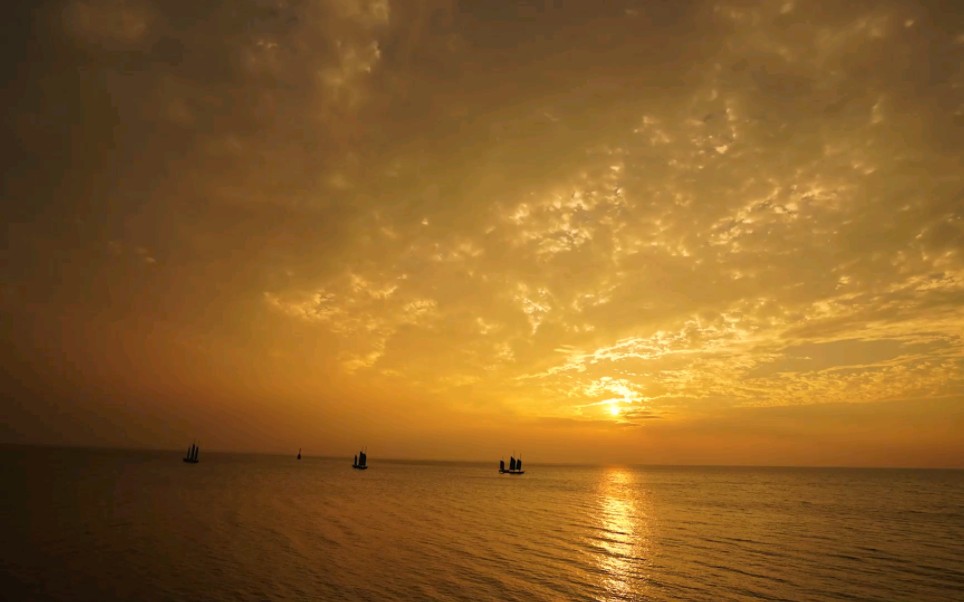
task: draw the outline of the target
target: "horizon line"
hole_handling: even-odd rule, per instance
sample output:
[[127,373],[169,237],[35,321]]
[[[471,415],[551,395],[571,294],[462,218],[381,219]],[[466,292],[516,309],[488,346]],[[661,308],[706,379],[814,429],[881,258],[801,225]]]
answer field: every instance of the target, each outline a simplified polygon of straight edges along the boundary
[[[728,464],[617,462],[584,463],[576,462],[538,461],[533,464],[539,466],[602,467],[624,466],[629,467],[672,468],[753,468],[794,469],[850,469],[873,470],[942,470],[963,471],[964,466],[910,466],[876,465],[812,464]],[[88,444],[0,442],[0,447],[10,447],[90,450],[124,452],[150,452],[179,454],[182,450],[174,448],[109,446]],[[462,463],[487,464],[497,461],[492,459],[448,459],[401,457],[376,457],[377,461],[396,463],[433,463],[456,464]],[[262,451],[215,449],[204,452],[219,455],[246,455],[287,457],[289,453]],[[319,454],[305,454],[302,447],[302,459],[307,458],[334,460],[350,459],[350,456]]]

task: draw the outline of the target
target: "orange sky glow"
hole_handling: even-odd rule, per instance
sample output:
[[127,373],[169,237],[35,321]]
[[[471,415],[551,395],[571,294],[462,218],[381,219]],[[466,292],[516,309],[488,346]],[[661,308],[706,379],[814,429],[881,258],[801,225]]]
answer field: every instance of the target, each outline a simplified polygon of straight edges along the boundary
[[513,452],[538,462],[964,467],[964,10],[959,3],[934,1],[484,2],[357,0],[210,2],[56,0],[15,3],[4,44],[5,151],[0,258],[1,442],[182,449],[197,437],[205,449],[349,456],[366,444],[372,457],[496,460]]

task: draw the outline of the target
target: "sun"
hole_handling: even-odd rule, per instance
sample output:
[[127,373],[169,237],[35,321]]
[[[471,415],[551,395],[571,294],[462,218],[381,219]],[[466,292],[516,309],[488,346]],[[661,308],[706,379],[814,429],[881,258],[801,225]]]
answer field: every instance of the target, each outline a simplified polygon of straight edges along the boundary
[[618,405],[614,403],[609,405],[609,411],[612,416],[618,416],[620,413],[620,409]]

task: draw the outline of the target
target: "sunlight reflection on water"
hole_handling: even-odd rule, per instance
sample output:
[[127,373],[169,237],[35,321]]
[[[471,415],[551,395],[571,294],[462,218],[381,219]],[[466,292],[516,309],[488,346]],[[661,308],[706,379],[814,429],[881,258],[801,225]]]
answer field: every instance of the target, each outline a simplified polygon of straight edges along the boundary
[[619,467],[609,467],[600,480],[599,493],[599,535],[595,544],[598,550],[597,561],[598,566],[605,576],[602,584],[608,600],[629,599],[641,594],[642,581],[640,577],[648,556],[651,536],[647,519],[637,498],[643,497],[643,491],[633,472]]

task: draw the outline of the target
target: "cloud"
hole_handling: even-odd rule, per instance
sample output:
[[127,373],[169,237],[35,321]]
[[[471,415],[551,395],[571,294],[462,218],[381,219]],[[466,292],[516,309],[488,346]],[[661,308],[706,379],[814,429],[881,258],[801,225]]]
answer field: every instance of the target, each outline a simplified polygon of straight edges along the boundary
[[[962,52],[958,10],[941,17],[929,3],[712,2],[548,5],[542,9],[495,3],[349,1],[178,4],[76,0],[37,10],[39,37],[63,43],[30,55],[32,70],[9,122],[22,147],[22,174],[8,182],[12,231],[4,276],[18,284],[16,297],[89,305],[86,316],[111,312],[137,323],[164,319],[225,344],[243,341],[252,358],[264,347],[333,362],[345,377],[498,415],[508,412],[560,421],[615,422],[601,403],[617,399],[625,425],[662,416],[666,423],[706,409],[873,401],[943,396],[961,387],[964,289],[964,216],[960,207]],[[152,264],[149,276],[118,275],[103,246]],[[41,260],[85,266],[59,280],[31,268]],[[68,111],[50,99],[63,95]]]
[[[526,115],[522,128],[539,128],[539,140],[566,141],[564,150],[543,144],[538,151],[511,129],[484,130],[466,119],[460,142],[486,150],[469,161],[454,155],[435,178],[422,178],[424,202],[406,199],[408,189],[400,189],[396,206],[377,209],[393,228],[356,246],[361,258],[383,257],[381,288],[403,273],[411,291],[441,293],[435,325],[452,330],[453,356],[493,354],[495,336],[514,358],[496,375],[485,374],[480,361],[446,361],[443,368],[483,382],[514,380],[521,387],[539,386],[573,412],[592,398],[592,382],[617,377],[667,405],[700,398],[718,403],[765,405],[890,398],[956,381],[960,349],[960,256],[950,245],[960,234],[954,193],[943,181],[946,154],[936,139],[914,133],[918,123],[886,108],[923,100],[902,81],[917,64],[939,61],[942,52],[953,52],[948,39],[940,49],[926,46],[912,28],[920,26],[917,8],[902,5],[820,12],[817,20],[804,26],[792,16],[801,5],[740,7],[720,3],[707,12],[686,15],[720,44],[713,54],[690,55],[693,83],[671,95],[620,105],[614,120],[597,112],[599,136],[574,136],[563,128],[584,117],[565,105],[565,92],[547,96],[539,85],[515,88],[527,63],[513,65],[504,90],[514,102],[494,104],[484,119],[500,127]],[[854,338],[897,337],[911,344],[919,329],[954,333],[922,353],[891,366],[872,362],[845,377],[842,371],[761,377],[758,371],[799,347],[813,345],[823,364],[847,365],[828,350]],[[594,87],[604,99],[612,82],[634,82],[628,64],[615,64]],[[407,358],[393,358],[393,374],[424,361],[413,339]],[[944,70],[931,88],[934,98],[949,93],[956,75]],[[485,29],[474,12],[464,22],[463,40]],[[896,46],[911,56],[881,67],[877,62]],[[477,116],[473,97],[454,95],[464,105],[461,116]],[[527,166],[524,177],[498,158],[502,152]],[[454,173],[470,185],[455,192],[445,181]],[[921,161],[931,161],[936,177],[920,180]],[[628,47],[636,43],[619,26],[613,36]],[[472,221],[455,220],[451,207],[459,206]],[[473,333],[470,322],[502,326]],[[905,386],[886,385],[884,375],[905,380]],[[417,339],[426,333],[416,328],[403,334]],[[460,47],[468,56],[488,49]],[[559,347],[572,350],[555,363]],[[443,155],[428,155],[423,160],[440,162]],[[397,211],[413,211],[408,222]]]

